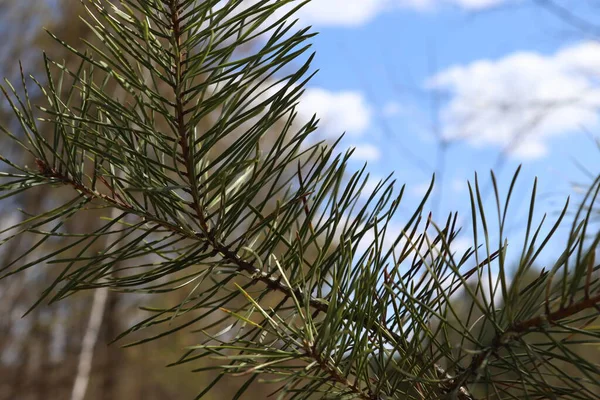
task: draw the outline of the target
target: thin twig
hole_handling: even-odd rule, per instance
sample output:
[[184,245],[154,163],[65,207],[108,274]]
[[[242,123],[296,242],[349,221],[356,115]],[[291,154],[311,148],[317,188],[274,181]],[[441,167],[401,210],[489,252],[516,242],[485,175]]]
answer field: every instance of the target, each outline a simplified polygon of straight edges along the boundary
[[543,314],[526,320],[515,323],[503,332],[495,336],[490,346],[479,354],[474,356],[469,366],[460,378],[456,380],[455,387],[464,386],[471,376],[478,374],[480,369],[490,355],[497,354],[500,349],[509,345],[524,334],[533,330],[558,323],[561,320],[567,318],[592,307],[596,307],[600,302],[600,292],[593,297],[585,298],[579,302],[552,312]]
[[337,367],[323,357],[323,355],[319,353],[314,345],[310,346],[307,346],[306,351],[308,356],[317,362],[322,371],[328,374],[332,380],[345,386],[360,399],[369,400],[378,400],[378,396],[374,394],[370,391],[366,392],[359,387],[354,383],[350,382],[346,377],[342,375]]

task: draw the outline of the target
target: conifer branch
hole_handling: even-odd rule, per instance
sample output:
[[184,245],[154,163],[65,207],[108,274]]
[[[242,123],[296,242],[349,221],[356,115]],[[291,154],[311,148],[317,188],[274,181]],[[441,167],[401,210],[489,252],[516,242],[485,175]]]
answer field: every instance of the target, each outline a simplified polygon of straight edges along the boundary
[[[238,271],[247,273],[254,282],[260,282],[266,285],[269,289],[283,294],[288,298],[295,297],[302,306],[308,304],[318,312],[326,313],[330,310],[327,300],[305,295],[299,288],[294,289],[282,282],[281,277],[277,278],[261,270],[251,263],[239,257],[239,255],[223,244],[216,240],[212,233],[198,232],[188,232],[179,227],[161,220],[150,214],[141,212],[119,200],[92,190],[51,168],[38,158],[36,162],[40,171],[45,177],[71,186],[90,200],[100,200],[105,202],[109,205],[139,216],[145,221],[150,222],[175,233],[183,235],[190,239],[198,240],[202,243],[211,246],[215,254],[220,254],[227,261],[235,265]],[[445,387],[444,392],[448,393],[453,390],[458,390],[460,400],[474,400],[466,386],[454,387],[456,379],[451,377],[442,367],[434,363],[433,367],[437,376],[442,382],[442,386]],[[402,342],[402,337],[389,329],[382,323],[377,323],[371,328],[374,334],[382,336],[396,345]],[[485,260],[465,274],[465,279],[496,258],[499,252],[495,252],[490,258]],[[357,315],[348,315],[344,317],[356,322],[360,322],[361,317]],[[340,377],[335,375],[334,380],[341,382],[346,382]],[[328,366],[326,371],[333,374],[332,369]],[[324,361],[320,358],[317,360],[320,366]],[[419,357],[421,364],[426,362],[423,358]],[[374,399],[374,397],[361,397],[367,399]],[[311,353],[312,358],[319,356]],[[355,387],[349,384],[351,388]]]
[[[313,55],[291,75],[286,67],[309,47],[301,44],[312,35],[304,28],[292,34],[289,20],[296,10],[282,8],[293,0],[247,2],[240,0],[122,0],[116,6],[108,0],[90,0],[95,7],[89,25],[104,47],[89,43],[93,56],[58,41],[81,60],[83,66],[76,70],[44,58],[47,84],[33,80],[49,103],[34,112],[23,78],[24,100],[11,85],[2,89],[21,127],[19,135],[1,130],[34,157],[37,172],[1,156],[9,171],[1,173],[0,194],[4,199],[39,185],[67,185],[80,196],[5,230],[2,245],[24,233],[43,237],[33,247],[0,267],[1,278],[46,263],[64,266],[37,304],[50,294],[53,302],[79,290],[109,286],[129,292],[166,293],[194,285],[188,296],[173,308],[143,308],[153,314],[120,336],[197,311],[199,316],[136,343],[150,341],[196,323],[206,338],[174,364],[180,364],[216,354],[231,364],[219,367],[223,374],[242,370],[248,375],[264,372],[284,375],[284,390],[303,399],[331,390],[341,391],[329,394],[373,400],[407,398],[476,400],[480,382],[494,389],[508,385],[493,368],[529,378],[521,393],[546,394],[549,387],[544,376],[509,365],[495,356],[531,332],[543,332],[549,324],[586,337],[583,341],[591,344],[599,334],[563,323],[584,310],[598,308],[600,285],[592,251],[583,251],[592,205],[580,206],[565,252],[556,260],[552,274],[564,268],[559,310],[552,312],[548,301],[551,279],[543,274],[522,291],[507,282],[505,222],[516,173],[503,206],[493,174],[499,229],[498,246],[492,243],[477,180],[470,189],[474,245],[459,259],[450,246],[458,233],[455,213],[440,230],[430,214],[421,233],[423,212],[433,185],[401,229],[390,229],[405,190],[396,195],[393,181],[383,180],[370,195],[365,193],[364,169],[347,176],[349,153],[337,154],[337,147],[307,146],[305,139],[316,127],[316,117],[299,127],[296,109]],[[534,262],[563,219],[567,205],[545,238],[533,224],[535,184],[517,278],[532,271]],[[64,222],[95,204],[123,212],[95,231],[63,232]],[[483,275],[497,267],[505,305],[501,308],[481,295]],[[46,239],[56,236],[68,238],[58,248],[26,259]],[[554,356],[542,345],[521,356],[527,365]],[[238,55],[240,47],[268,32],[273,33],[254,54]],[[457,289],[464,289],[462,297],[472,302],[466,321],[458,313],[455,302]],[[564,356],[587,378],[594,369],[593,361]],[[532,305],[546,282],[546,311],[541,317]],[[290,373],[286,361],[309,361],[311,367]],[[108,238],[104,251],[86,251],[99,236]],[[482,320],[495,330],[477,335],[472,329]],[[103,279],[117,265],[124,265],[122,274]],[[262,308],[279,294],[284,298],[273,308]],[[218,321],[199,321],[232,308]],[[121,88],[123,98],[115,99],[109,86]],[[121,220],[128,214],[141,220],[131,224]],[[466,281],[473,276],[480,278],[475,289]],[[497,291],[490,278],[489,287],[492,299]],[[243,290],[256,288],[257,300]],[[470,354],[466,341],[474,344],[476,355]],[[239,276],[246,280],[243,289],[234,279]],[[559,346],[575,342],[570,334]],[[239,292],[229,290],[230,282],[238,286]],[[437,231],[432,241],[428,232],[434,227]],[[60,79],[55,79],[52,68],[58,68]],[[52,129],[37,129],[40,122]]]

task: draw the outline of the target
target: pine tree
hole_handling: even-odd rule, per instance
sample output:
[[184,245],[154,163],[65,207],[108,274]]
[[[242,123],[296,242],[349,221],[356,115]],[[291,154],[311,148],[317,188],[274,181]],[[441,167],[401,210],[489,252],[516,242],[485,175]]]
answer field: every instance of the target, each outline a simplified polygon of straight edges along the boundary
[[[463,255],[451,251],[459,230],[455,213],[440,224],[424,211],[431,188],[396,237],[388,227],[397,214],[405,191],[389,176],[366,198],[361,193],[370,179],[364,169],[348,173],[349,152],[340,152],[336,143],[312,142],[311,135],[317,128],[316,116],[304,122],[295,109],[311,73],[310,28],[298,27],[293,14],[304,4],[291,1],[193,0],[89,0],[85,18],[101,44],[90,43],[84,52],[52,36],[80,60],[76,65],[44,56],[45,78],[31,77],[32,89],[23,75],[19,91],[8,82],[1,88],[20,126],[1,128],[31,159],[23,164],[3,153],[2,197],[8,205],[13,197],[43,195],[43,207],[3,231],[4,249],[24,237],[35,238],[33,245],[0,267],[0,279],[34,268],[47,268],[56,277],[30,310],[39,310],[44,302],[57,302],[81,291],[107,288],[160,301],[167,293],[182,292],[179,304],[143,308],[148,316],[117,337],[145,336],[128,344],[140,344],[189,328],[201,336],[172,365],[198,365],[197,371],[218,370],[213,382],[198,389],[202,398],[226,374],[245,381],[233,398],[244,395],[255,381],[269,384],[281,398],[439,399],[520,398],[598,398],[599,369],[595,359],[572,350],[574,345],[597,349],[599,332],[595,324],[600,297],[595,252],[600,237],[591,220],[600,186],[597,178],[574,216],[569,240],[552,265],[531,279],[536,261],[567,213],[568,203],[548,231],[534,222],[535,184],[532,195],[525,242],[514,246],[523,250],[511,286],[508,282],[506,224],[514,179],[503,202],[492,173],[497,205],[498,238],[491,235],[477,180],[470,186],[474,245]],[[83,226],[75,222],[90,214],[101,224]],[[466,313],[459,310],[454,294],[462,288]],[[30,102],[33,91],[46,97],[40,105]],[[484,280],[495,270],[499,271],[497,282]],[[50,195],[54,192],[71,193],[68,200]]]

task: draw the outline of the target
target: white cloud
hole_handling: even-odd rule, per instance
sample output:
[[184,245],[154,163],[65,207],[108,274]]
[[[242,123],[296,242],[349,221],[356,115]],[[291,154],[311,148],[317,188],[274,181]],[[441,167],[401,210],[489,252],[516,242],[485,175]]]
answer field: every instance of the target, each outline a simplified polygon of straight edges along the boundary
[[467,180],[465,179],[454,178],[451,182],[451,187],[452,191],[456,193],[464,191],[467,187]]
[[549,138],[574,132],[584,126],[589,127],[599,122],[600,90],[598,83],[600,67],[600,43],[585,42],[574,46],[563,49],[552,55],[546,56],[530,52],[519,52],[495,61],[481,60],[465,66],[455,66],[444,71],[432,78],[427,84],[431,88],[448,90],[452,97],[443,111],[442,116],[445,136],[450,139],[467,139],[474,147],[495,146],[511,150],[513,155],[522,159],[540,158],[547,153]]
[[391,5],[392,1],[388,0],[313,0],[301,9],[298,14],[302,21],[306,23],[318,25],[351,26],[361,25],[366,23],[382,12]]
[[[362,190],[360,194],[361,198],[366,199],[370,197],[383,179],[379,176],[370,176],[368,180]],[[381,189],[380,187],[380,193],[382,192],[389,183],[388,181]]]
[[[403,4],[419,7],[421,3],[427,5],[431,0],[317,0],[313,0],[296,12],[292,19],[299,18],[303,24],[323,26],[358,26],[369,22],[378,15],[387,10]],[[273,22],[277,19],[282,17],[294,7],[298,5],[301,1],[295,1],[280,8],[273,16]],[[238,13],[257,3],[259,0],[247,0],[238,7]],[[221,8],[225,3],[224,0],[219,3]]]
[[379,148],[372,144],[366,143],[359,144],[354,144],[349,147],[354,147],[353,158],[356,160],[372,161],[376,161],[380,158],[381,154]]
[[[316,136],[321,135],[321,139],[338,139],[340,135],[346,132],[348,138],[359,138],[370,128],[374,114],[364,95],[357,91],[341,91],[337,92],[315,87],[306,89],[297,106],[298,117],[295,121],[295,126],[299,128],[310,120],[315,114],[319,122]],[[274,83],[270,82],[260,84],[257,90],[251,89],[257,93],[256,100],[246,99],[245,108],[254,107],[258,101],[265,101],[271,98],[285,87],[285,82]],[[355,157],[365,160],[377,160],[380,154],[379,149],[367,143],[358,143],[356,145]],[[229,82],[216,85],[211,85],[208,89],[209,95],[214,95],[222,90]],[[265,114],[263,112],[246,121],[245,127],[255,123]],[[293,85],[285,93],[298,87]]]
[[387,103],[383,106],[382,112],[383,116],[388,117],[396,116],[397,115],[404,111],[404,107],[399,103],[395,101],[391,101]]
[[459,236],[452,241],[451,246],[452,252],[455,252],[455,257],[459,259],[468,249],[473,247],[473,239],[469,237]]
[[299,113],[305,117],[309,117],[316,113],[319,120],[320,132],[327,137],[337,137],[345,131],[351,136],[361,136],[367,129],[371,123],[373,113],[371,108],[364,97],[360,92],[349,91],[333,92],[319,88],[309,88],[305,92],[300,101],[298,108]]
[[[397,10],[411,10],[420,12],[427,11],[434,11],[442,7],[457,7],[468,11],[484,9],[521,0],[313,0],[296,12],[292,19],[299,18],[303,24],[322,26],[353,27],[360,26],[368,23],[378,16],[386,12]],[[273,16],[272,22],[282,17],[300,2],[296,1],[279,9]],[[247,0],[236,7],[237,14],[258,3],[258,0]],[[215,10],[222,8],[227,3],[223,0],[215,6]]]
[[429,11],[444,6],[456,6],[468,10],[478,10],[500,5],[514,0],[313,0],[299,11],[298,15],[304,23],[325,26],[357,26],[365,24],[384,12],[402,9],[408,9],[420,11]]
[[[424,224],[422,222],[417,229],[417,236],[411,238],[408,234],[403,234],[404,225],[396,221],[389,221],[385,229],[385,236],[381,239],[383,224],[379,224],[379,240],[381,240],[381,247],[385,252],[393,248],[397,255],[404,254],[409,254],[408,259],[415,257],[418,259],[423,258],[430,263],[432,258],[439,257],[441,249],[440,245],[432,245],[432,241],[436,235],[434,231],[429,230],[425,233],[429,240],[422,240],[416,238],[423,233]],[[358,244],[358,256],[362,256],[376,239],[375,231],[372,229],[367,231]]]
[[[426,194],[429,189],[431,185],[431,181],[429,180],[424,182],[417,184],[412,187],[411,191],[413,195],[418,197],[422,197]],[[434,184],[434,188],[432,189],[432,193],[436,190],[436,186]]]
[[483,9],[501,5],[502,4],[510,2],[510,0],[454,0],[448,1],[448,2],[466,9],[473,10]]

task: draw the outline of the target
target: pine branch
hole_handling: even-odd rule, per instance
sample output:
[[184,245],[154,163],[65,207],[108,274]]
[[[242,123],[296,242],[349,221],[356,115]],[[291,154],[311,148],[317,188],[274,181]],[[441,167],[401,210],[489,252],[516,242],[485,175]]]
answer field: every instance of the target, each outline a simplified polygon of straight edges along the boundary
[[[52,302],[79,290],[109,286],[131,292],[166,293],[194,284],[194,288],[179,305],[164,309],[146,309],[154,314],[121,335],[165,322],[196,310],[200,316],[137,343],[163,336],[227,309],[243,295],[246,301],[215,321],[198,324],[207,339],[180,358],[179,364],[215,354],[231,363],[221,370],[284,374],[284,391],[299,393],[297,386],[306,384],[299,398],[307,398],[327,387],[364,399],[452,397],[462,400],[476,400],[474,389],[481,372],[489,372],[491,357],[529,332],[545,331],[545,324],[556,324],[598,304],[592,254],[582,248],[592,208],[572,232],[566,251],[558,258],[550,276],[564,268],[559,310],[533,315],[535,296],[551,278],[544,275],[519,292],[518,285],[507,288],[504,226],[516,173],[503,206],[492,174],[498,214],[498,247],[492,244],[477,179],[470,187],[474,245],[458,261],[450,246],[456,237],[457,214],[451,214],[441,230],[429,215],[421,234],[422,212],[434,184],[399,233],[390,231],[405,189],[396,194],[394,182],[382,181],[371,195],[365,196],[364,168],[348,177],[346,169],[350,154],[334,155],[335,146],[326,149],[319,144],[306,148],[305,138],[317,127],[315,117],[299,128],[295,109],[312,56],[294,73],[281,77],[282,71],[309,47],[296,48],[311,35],[306,28],[291,34],[289,21],[296,9],[269,22],[288,0],[259,2],[174,0],[154,1],[124,0],[115,6],[109,1],[91,0],[95,8],[89,25],[104,47],[89,43],[93,56],[63,44],[83,61],[77,72],[45,58],[47,85],[34,80],[49,104],[34,112],[23,79],[24,100],[11,85],[3,90],[24,132],[18,135],[2,130],[36,158],[37,172],[0,157],[12,172],[1,173],[3,199],[38,185],[67,185],[80,194],[76,199],[23,221],[0,245],[29,232],[43,239],[0,269],[4,277],[46,262],[65,267],[36,305],[56,289]],[[534,185],[523,249],[515,280],[528,271],[564,217],[566,208],[545,238],[532,224],[535,199]],[[66,221],[91,205],[123,212],[93,232],[75,233],[60,231]],[[506,303],[502,309],[481,295],[483,272],[491,276],[493,261],[501,273],[495,287],[488,282],[492,299],[499,285]],[[48,238],[62,235],[73,240],[33,261],[22,261]],[[473,330],[474,309],[495,329],[489,347]],[[271,30],[272,35],[256,53],[235,57],[241,46]],[[461,287],[472,304],[464,322],[455,310],[454,294]],[[284,362],[308,359],[317,371],[288,372]],[[111,237],[104,251],[92,254],[85,249],[100,237]],[[550,355],[550,351],[528,349],[524,364]],[[462,356],[464,341],[472,341],[480,351],[474,356]],[[285,299],[268,311],[261,307],[274,293]],[[104,279],[118,264],[130,272]],[[110,84],[121,88],[120,99],[107,89]],[[488,380],[493,389],[506,383],[494,377]],[[140,219],[131,225],[122,220],[126,214]],[[465,273],[463,268],[474,254],[475,264]],[[480,278],[475,289],[466,281],[472,276]],[[211,329],[235,320],[216,335]],[[38,129],[39,122],[51,127],[51,134]],[[242,288],[235,281],[237,275],[248,280]],[[581,289],[586,293],[583,301],[573,301]],[[576,267],[568,268],[569,257],[576,255]],[[56,80],[50,68],[58,68],[61,76]],[[460,334],[459,346],[448,332]],[[257,289],[257,301],[245,289]],[[238,285],[238,291],[229,291],[228,283]],[[229,331],[234,337],[218,339]],[[428,230],[437,230],[432,241]],[[265,346],[266,336],[275,338]]]
[[348,390],[358,398],[366,400],[380,400],[379,397],[370,391],[366,391],[362,389],[355,383],[350,382],[330,360],[325,359],[318,351],[314,345],[306,345],[305,350],[308,357],[312,358],[323,371],[328,374],[333,382],[339,383],[348,388]]
[[187,63],[186,54],[181,48],[182,34],[181,30],[180,2],[177,0],[169,0],[169,5],[171,21],[173,31],[174,53],[174,69],[173,73],[174,81],[175,114],[176,128],[186,170],[185,173],[192,192],[193,200],[192,204],[199,220],[200,226],[204,233],[208,233],[209,229],[207,222],[202,211],[199,197],[198,188],[194,174],[195,165],[193,159],[188,143],[190,140],[188,131],[190,128],[185,119],[185,112],[184,101],[182,93],[184,91],[182,78],[185,73],[185,66]]
[[[292,288],[281,281],[281,277],[277,278],[263,271],[251,263],[242,259],[233,251],[225,245],[216,240],[214,234],[202,232],[187,232],[176,226],[157,219],[151,214],[141,213],[130,205],[124,203],[120,200],[94,191],[51,168],[38,158],[36,162],[41,173],[46,177],[71,186],[89,200],[101,200],[113,207],[117,207],[123,211],[137,215],[147,222],[151,222],[170,231],[199,241],[212,247],[214,253],[219,254],[227,261],[236,266],[237,271],[248,273],[254,283],[262,282],[271,290],[282,293],[288,298],[295,297],[302,306],[308,304],[318,312],[327,313],[329,309],[329,303],[324,299],[307,296],[298,288]],[[443,391],[447,393],[457,389],[461,400],[474,400],[466,386],[461,384],[459,387],[455,386],[456,379],[451,377],[440,365],[433,363],[438,379],[442,380]],[[374,334],[381,335],[394,346],[400,344],[403,340],[401,336],[385,327],[381,322],[372,328]],[[499,255],[498,251],[463,275],[465,280],[482,267],[491,262]],[[348,315],[344,317],[355,322],[361,322],[359,315]],[[426,362],[423,358],[419,357],[420,362],[424,364]],[[328,373],[333,373],[327,368]],[[334,380],[342,379],[338,377]],[[369,399],[373,397],[363,397]]]
[[472,377],[479,374],[483,365],[487,362],[488,358],[493,355],[497,356],[499,351],[505,347],[509,347],[513,342],[518,341],[520,337],[530,332],[534,332],[559,323],[560,321],[591,308],[596,308],[600,303],[600,293],[595,296],[586,298],[569,306],[522,321],[517,322],[508,327],[505,331],[495,335],[490,345],[473,358],[468,367],[455,382],[449,391],[451,391],[464,386]]

